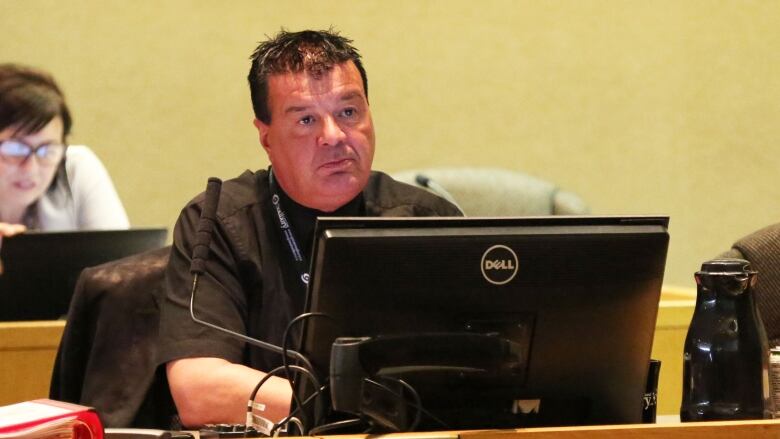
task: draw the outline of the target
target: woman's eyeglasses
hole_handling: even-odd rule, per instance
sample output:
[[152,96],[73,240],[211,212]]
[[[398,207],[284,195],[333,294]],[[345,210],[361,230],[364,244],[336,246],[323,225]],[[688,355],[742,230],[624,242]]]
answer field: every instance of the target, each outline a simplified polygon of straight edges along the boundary
[[8,139],[10,140],[0,141],[0,157],[4,162],[16,165],[20,165],[34,154],[40,165],[53,165],[58,163],[62,157],[65,149],[64,145],[54,144],[46,144],[34,147],[18,140]]

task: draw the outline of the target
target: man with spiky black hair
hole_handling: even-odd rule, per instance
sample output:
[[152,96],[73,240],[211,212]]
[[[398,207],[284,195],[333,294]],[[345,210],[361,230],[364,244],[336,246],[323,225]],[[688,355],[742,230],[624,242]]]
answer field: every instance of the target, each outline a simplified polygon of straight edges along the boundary
[[[223,184],[213,239],[199,289],[196,313],[209,322],[280,346],[286,325],[303,310],[307,265],[305,259],[311,249],[315,219],[320,216],[460,216],[460,211],[448,202],[425,191],[395,181],[385,174],[371,170],[375,138],[368,98],[366,72],[352,41],[331,30],[323,31],[282,32],[260,44],[254,52],[248,78],[259,139],[272,165],[266,170],[247,172]],[[188,313],[191,279],[189,270],[198,221],[204,200],[202,193],[183,209],[174,232],[174,241],[167,273],[169,291],[161,311],[159,362],[166,365],[168,381],[183,425],[194,426],[210,423],[244,422],[248,397],[264,373],[282,364],[280,355],[262,350],[192,322]],[[264,385],[257,399],[262,416],[274,423],[289,414],[291,387],[285,378],[273,377]]]

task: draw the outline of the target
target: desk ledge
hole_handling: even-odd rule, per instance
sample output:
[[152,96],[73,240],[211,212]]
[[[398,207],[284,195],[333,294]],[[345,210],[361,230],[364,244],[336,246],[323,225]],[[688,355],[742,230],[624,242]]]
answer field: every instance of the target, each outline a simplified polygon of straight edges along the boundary
[[780,437],[780,420],[754,420],[750,421],[731,421],[680,423],[617,425],[574,427],[536,428],[509,430],[465,432],[459,433],[459,439],[509,439],[513,437],[519,437],[523,439],[640,439],[686,439],[697,438],[720,439],[776,439]]

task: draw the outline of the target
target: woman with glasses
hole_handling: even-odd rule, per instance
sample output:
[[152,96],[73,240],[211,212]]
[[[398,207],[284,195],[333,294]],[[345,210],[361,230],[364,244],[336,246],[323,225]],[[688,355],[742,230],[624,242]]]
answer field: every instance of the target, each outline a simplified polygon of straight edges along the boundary
[[0,237],[13,235],[28,229],[52,230],[105,229],[123,229],[129,227],[128,219],[108,174],[99,159],[86,146],[68,146],[66,140],[71,128],[71,116],[61,91],[51,76],[44,72],[32,68],[11,64],[0,64]]

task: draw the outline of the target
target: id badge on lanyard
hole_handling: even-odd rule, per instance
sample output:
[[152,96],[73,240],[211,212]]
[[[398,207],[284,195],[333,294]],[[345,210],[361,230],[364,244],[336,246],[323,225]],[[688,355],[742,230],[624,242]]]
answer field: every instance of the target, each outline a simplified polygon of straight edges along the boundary
[[275,214],[274,218],[277,225],[287,246],[296,268],[299,278],[306,288],[310,279],[308,271],[309,267],[307,257],[303,255],[291,225],[281,205],[278,187],[273,176],[272,168],[269,171],[269,184],[272,196],[271,199]]

